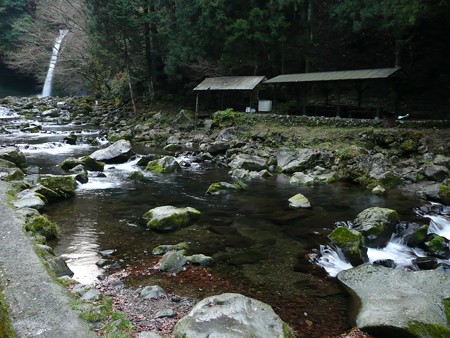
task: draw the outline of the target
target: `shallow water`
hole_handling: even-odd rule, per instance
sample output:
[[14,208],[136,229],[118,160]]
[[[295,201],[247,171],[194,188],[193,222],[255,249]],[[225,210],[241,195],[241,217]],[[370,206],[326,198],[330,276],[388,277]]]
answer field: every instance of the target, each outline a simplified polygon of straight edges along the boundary
[[[307,255],[327,242],[326,236],[333,230],[335,221],[352,221],[360,211],[371,206],[388,207],[397,210],[403,221],[416,221],[418,217],[413,210],[423,204],[415,197],[393,190],[385,197],[375,196],[354,185],[338,184],[303,187],[291,185],[288,177],[281,175],[267,179],[251,181],[246,191],[210,196],[204,195],[210,184],[219,181],[231,181],[226,168],[218,168],[206,163],[183,169],[177,173],[161,175],[145,172],[145,182],[136,183],[127,179],[129,173],[138,169],[135,159],[126,164],[105,166],[106,178],[95,177],[91,172],[89,184],[79,185],[76,197],[49,206],[45,213],[59,225],[61,232],[58,240],[52,243],[56,253],[64,257],[75,274],[74,278],[84,283],[93,283],[103,271],[95,265],[101,250],[114,249],[118,252],[112,259],[124,268],[134,267],[144,270],[151,267],[155,259],[150,250],[159,245],[188,241],[191,245],[190,253],[200,253],[214,257],[215,263],[208,271],[208,278],[180,273],[175,275],[160,274],[147,277],[144,273],[126,281],[131,286],[159,283],[162,287],[198,298],[214,293],[236,291],[270,303],[277,313],[303,335],[317,336],[336,335],[351,327],[348,317],[348,297],[323,270],[308,261]],[[98,148],[89,144],[87,140],[97,135],[95,130],[80,132],[80,142],[74,146],[65,145],[62,140],[74,126],[59,127],[46,125],[43,133],[35,134],[16,133],[9,135],[0,135],[0,141],[20,145],[30,163],[41,167],[41,173],[63,173],[57,165],[67,157],[88,155]],[[150,209],[161,205],[190,206],[202,211],[202,215],[196,224],[174,233],[156,234],[146,229],[141,216]],[[289,210],[287,199],[301,192],[311,200],[311,210]]]

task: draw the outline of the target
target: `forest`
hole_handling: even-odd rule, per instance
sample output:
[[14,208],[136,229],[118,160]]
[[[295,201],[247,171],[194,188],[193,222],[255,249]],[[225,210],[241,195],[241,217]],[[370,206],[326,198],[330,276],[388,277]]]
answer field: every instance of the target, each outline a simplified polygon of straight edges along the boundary
[[69,29],[58,63],[55,87],[59,95],[92,95],[126,101],[149,102],[156,100],[188,101],[192,99],[192,88],[206,77],[236,75],[263,75],[269,78],[280,74],[374,68],[401,67],[404,75],[401,90],[405,104],[413,110],[438,110],[447,115],[450,84],[450,59],[448,54],[450,23],[450,2],[445,0],[259,0],[240,1],[236,0],[111,0],[107,1],[85,0],[0,0],[0,58],[10,66],[33,76],[43,83],[53,43],[60,29]]

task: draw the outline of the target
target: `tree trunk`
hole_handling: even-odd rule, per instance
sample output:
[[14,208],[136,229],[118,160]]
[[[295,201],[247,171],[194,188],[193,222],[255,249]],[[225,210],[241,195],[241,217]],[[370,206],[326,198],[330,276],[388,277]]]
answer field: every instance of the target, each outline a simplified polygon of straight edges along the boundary
[[[154,80],[153,67],[152,43],[151,28],[151,24],[145,21],[144,26],[144,35],[145,45],[146,63],[146,67],[148,87],[149,97],[152,102],[155,98]],[[144,9],[144,13],[147,17],[151,9],[148,0]]]
[[130,65],[128,51],[128,46],[126,38],[124,36],[124,48],[125,58],[126,68],[128,80],[129,91],[130,97],[132,104],[133,109],[133,113],[136,114],[137,110],[135,102],[134,94],[133,90],[131,74],[130,69]]

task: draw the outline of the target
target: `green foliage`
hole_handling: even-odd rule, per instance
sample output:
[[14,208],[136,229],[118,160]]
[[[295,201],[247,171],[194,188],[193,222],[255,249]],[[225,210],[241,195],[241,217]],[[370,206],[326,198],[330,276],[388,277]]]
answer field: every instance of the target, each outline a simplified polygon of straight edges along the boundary
[[213,114],[213,124],[214,124],[220,127],[227,127],[232,125],[235,123],[236,113],[232,108],[226,108],[228,109],[222,111],[218,111]]

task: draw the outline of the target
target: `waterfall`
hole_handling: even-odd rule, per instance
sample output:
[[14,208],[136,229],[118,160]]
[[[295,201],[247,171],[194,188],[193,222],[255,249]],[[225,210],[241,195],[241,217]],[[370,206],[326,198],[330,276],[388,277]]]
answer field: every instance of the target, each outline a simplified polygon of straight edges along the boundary
[[44,97],[51,96],[52,84],[54,72],[56,65],[57,60],[61,45],[64,38],[67,34],[69,30],[60,30],[59,35],[56,39],[54,44],[52,53],[46,78],[42,92],[41,96]]

